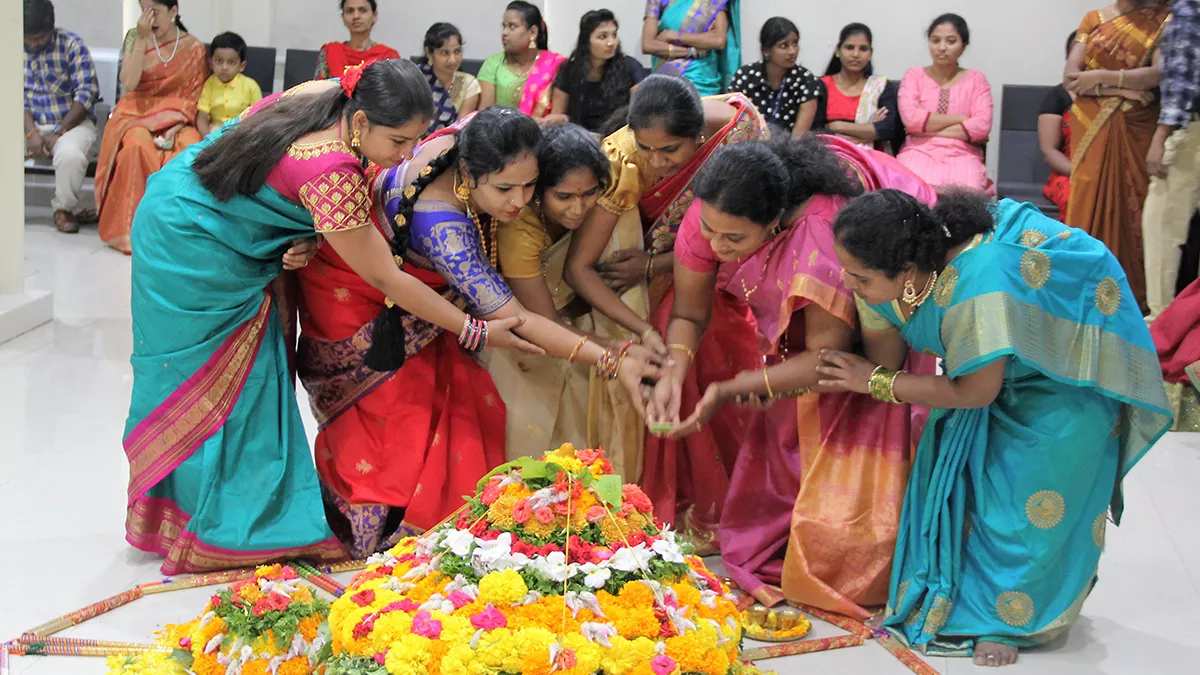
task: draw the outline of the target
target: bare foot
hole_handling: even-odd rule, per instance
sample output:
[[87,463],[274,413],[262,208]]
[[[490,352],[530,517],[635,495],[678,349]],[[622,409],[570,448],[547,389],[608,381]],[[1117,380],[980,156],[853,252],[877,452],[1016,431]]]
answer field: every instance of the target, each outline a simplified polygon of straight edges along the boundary
[[1013,665],[1017,660],[1019,650],[1015,647],[988,641],[978,641],[974,650],[974,664],[978,666],[991,667],[999,667]]

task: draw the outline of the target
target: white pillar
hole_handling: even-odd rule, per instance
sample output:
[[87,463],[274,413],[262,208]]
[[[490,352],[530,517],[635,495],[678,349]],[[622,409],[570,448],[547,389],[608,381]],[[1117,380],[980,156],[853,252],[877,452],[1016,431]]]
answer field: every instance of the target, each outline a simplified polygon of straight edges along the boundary
[[23,127],[23,109],[16,104],[16,92],[23,90],[23,62],[23,2],[2,2],[0,6],[0,61],[9,65],[0,67],[0,90],[10,92],[9,104],[0,108],[0,128],[9,133],[0,133],[0,193],[9,199],[0,218],[0,343],[50,320],[52,316],[52,299],[48,293],[27,294],[25,290],[24,245],[24,139],[20,131]]

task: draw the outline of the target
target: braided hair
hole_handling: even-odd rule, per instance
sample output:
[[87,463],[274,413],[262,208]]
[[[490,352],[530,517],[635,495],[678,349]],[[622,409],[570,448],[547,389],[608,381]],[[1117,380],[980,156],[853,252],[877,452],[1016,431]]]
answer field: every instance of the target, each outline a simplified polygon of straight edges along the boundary
[[[486,176],[501,171],[517,157],[525,153],[537,154],[541,140],[541,131],[536,121],[515,109],[498,106],[492,106],[476,114],[457,135],[455,144],[433,159],[404,190],[397,204],[396,229],[391,241],[392,254],[399,260],[407,254],[409,243],[409,228],[416,205],[425,189],[453,167],[477,183]],[[372,331],[372,344],[363,362],[371,369],[382,372],[396,370],[403,364],[405,355],[403,313],[397,306],[383,310],[375,322]],[[485,214],[480,214],[480,219],[491,218]]]
[[852,201],[839,212],[833,224],[834,234],[838,243],[868,268],[880,271],[890,279],[895,279],[909,264],[924,272],[935,271],[941,268],[949,251],[971,240],[974,236],[990,231],[994,226],[994,216],[986,197],[981,193],[964,189],[950,189],[940,194],[937,206],[929,208],[907,193],[892,188],[868,193]]

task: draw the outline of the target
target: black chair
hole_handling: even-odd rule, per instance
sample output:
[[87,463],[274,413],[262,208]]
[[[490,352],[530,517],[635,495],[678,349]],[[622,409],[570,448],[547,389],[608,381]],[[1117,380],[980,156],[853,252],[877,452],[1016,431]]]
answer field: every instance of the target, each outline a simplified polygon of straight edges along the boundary
[[274,89],[277,50],[273,48],[261,47],[248,47],[246,65],[244,74],[253,79],[258,83],[264,96],[272,94]]
[[284,78],[284,90],[288,90],[297,85],[314,79],[319,53],[318,51],[308,50],[287,49],[285,55]]
[[[459,69],[473,76],[477,76],[479,71],[485,60],[473,59],[463,59]],[[419,64],[425,64],[428,60],[423,54],[416,56],[410,56],[409,59],[415,63]]]
[[1052,217],[1058,217],[1058,209],[1043,196],[1042,189],[1050,174],[1050,167],[1045,163],[1040,147],[1037,130],[1039,113],[1044,99],[1054,87],[1023,85],[1004,85],[1002,95],[1000,142],[1000,152],[997,182],[997,196],[1032,203],[1044,213]]

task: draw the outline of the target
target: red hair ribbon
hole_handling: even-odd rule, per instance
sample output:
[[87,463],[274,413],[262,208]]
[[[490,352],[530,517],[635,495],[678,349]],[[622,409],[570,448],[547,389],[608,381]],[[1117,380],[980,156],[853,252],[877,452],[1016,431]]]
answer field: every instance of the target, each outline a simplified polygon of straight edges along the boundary
[[372,59],[355,65],[351,65],[346,67],[340,79],[341,86],[347,97],[352,98],[359,82],[366,68],[378,59]]

